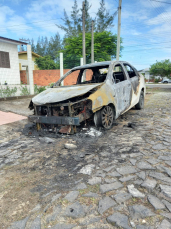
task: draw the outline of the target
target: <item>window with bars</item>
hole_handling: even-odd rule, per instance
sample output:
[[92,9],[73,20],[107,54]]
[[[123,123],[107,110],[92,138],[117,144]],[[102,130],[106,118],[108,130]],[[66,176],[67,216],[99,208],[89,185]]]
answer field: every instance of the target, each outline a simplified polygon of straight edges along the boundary
[[10,65],[9,52],[0,51],[0,68],[10,68]]

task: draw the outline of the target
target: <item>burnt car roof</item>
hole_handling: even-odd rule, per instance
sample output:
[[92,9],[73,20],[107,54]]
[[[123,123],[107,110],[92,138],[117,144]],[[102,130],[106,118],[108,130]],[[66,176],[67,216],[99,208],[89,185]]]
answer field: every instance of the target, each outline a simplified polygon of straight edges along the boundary
[[97,67],[103,66],[107,66],[111,64],[112,62],[115,63],[113,62],[124,63],[128,63],[125,61],[102,61],[104,62],[100,62],[88,64],[80,66],[75,67],[71,69],[72,71],[75,70],[85,69],[86,68],[87,69]]

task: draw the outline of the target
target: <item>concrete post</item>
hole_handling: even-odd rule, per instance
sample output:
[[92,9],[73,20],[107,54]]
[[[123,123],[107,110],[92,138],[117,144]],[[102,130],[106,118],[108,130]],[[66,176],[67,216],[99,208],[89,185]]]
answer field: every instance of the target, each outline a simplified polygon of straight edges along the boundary
[[[60,53],[60,78],[62,78],[63,74],[63,53]],[[64,82],[62,81],[61,85],[64,86]]]
[[83,58],[80,58],[80,66],[84,65],[83,64]]
[[30,94],[33,95],[34,93],[34,86],[33,73],[32,58],[31,45],[27,44],[27,52],[28,66],[29,80]]

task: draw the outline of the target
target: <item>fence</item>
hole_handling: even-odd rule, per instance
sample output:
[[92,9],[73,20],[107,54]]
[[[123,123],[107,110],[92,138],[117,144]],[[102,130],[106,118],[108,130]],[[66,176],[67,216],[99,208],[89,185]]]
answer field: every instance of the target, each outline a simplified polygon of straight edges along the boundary
[[[36,84],[40,86],[46,86],[59,80],[60,78],[60,70],[58,69],[54,70],[33,70],[33,78],[34,84]],[[64,86],[68,85],[72,85],[76,83],[79,72],[80,71],[76,71],[67,76],[66,79],[64,81]],[[26,72],[27,71],[24,70],[20,71],[20,78],[22,83],[27,84],[27,79]],[[92,75],[92,71],[91,70],[87,70],[86,75],[87,80]],[[71,69],[64,69],[64,74],[70,70]]]

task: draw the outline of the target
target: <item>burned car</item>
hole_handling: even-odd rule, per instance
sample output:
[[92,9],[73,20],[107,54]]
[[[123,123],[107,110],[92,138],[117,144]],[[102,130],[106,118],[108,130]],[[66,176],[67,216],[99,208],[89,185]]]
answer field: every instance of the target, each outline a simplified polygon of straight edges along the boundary
[[[122,61],[108,61],[104,62],[100,62],[81,66],[73,68],[54,84],[52,88],[50,88],[35,96],[30,103],[29,108],[34,110],[34,115],[29,116],[29,120],[36,123],[38,130],[44,127],[52,129],[57,129],[61,128],[60,132],[74,133],[76,130],[76,126],[80,125],[80,123],[88,119],[93,118],[94,122],[97,127],[102,127],[106,129],[110,129],[115,119],[133,107],[141,110],[144,106],[144,101],[145,91],[146,91],[144,78],[133,66],[126,62]],[[62,86],[64,82],[71,85]]]

